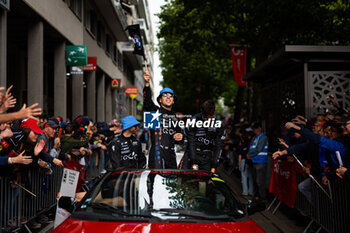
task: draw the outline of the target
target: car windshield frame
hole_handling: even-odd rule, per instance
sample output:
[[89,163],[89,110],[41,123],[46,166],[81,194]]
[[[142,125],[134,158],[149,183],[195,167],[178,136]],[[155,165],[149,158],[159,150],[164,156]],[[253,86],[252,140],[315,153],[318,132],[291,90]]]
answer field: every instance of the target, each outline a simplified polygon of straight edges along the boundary
[[[109,172],[98,181],[85,196],[71,216],[72,219],[102,221],[105,215],[107,221],[171,222],[228,222],[245,221],[249,220],[245,206],[236,199],[233,192],[221,178],[215,176],[211,173],[191,170],[136,170],[131,169],[127,170],[120,170]],[[99,217],[94,220],[94,215]],[[102,208],[105,204],[107,208]],[[103,203],[101,206],[97,203]]]

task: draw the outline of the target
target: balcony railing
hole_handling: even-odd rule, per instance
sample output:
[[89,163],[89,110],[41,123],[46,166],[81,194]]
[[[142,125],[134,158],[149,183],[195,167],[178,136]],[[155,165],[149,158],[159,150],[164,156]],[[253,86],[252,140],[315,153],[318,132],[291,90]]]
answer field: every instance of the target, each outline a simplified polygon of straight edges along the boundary
[[119,18],[123,28],[126,29],[127,25],[128,27],[127,19],[125,15],[121,5],[118,1],[114,0],[111,0],[117,14]]

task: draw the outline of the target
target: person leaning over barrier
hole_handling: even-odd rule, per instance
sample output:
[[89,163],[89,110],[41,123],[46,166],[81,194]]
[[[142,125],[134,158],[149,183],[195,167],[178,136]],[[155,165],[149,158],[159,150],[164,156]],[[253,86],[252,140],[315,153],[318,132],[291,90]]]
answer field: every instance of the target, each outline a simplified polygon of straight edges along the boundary
[[[341,178],[345,178],[350,181],[350,149],[348,148],[345,158],[344,165],[339,167],[336,171],[336,174]],[[346,137],[349,139],[350,137],[350,116],[344,116],[344,117],[340,119],[340,121],[343,125],[345,129],[346,133]],[[346,146],[349,147],[350,145],[349,140]]]
[[[279,138],[279,143],[284,150],[289,150],[289,156],[286,155],[282,156],[283,161],[287,156],[287,159],[294,158],[290,155],[294,154],[299,160],[308,162],[302,169],[307,175],[312,175],[317,180],[322,178],[322,173],[324,170],[321,166],[318,159],[319,151],[319,146],[313,143],[306,141],[304,142],[305,139],[298,133],[293,130],[289,130],[289,133],[294,139],[297,138],[300,140],[291,140],[291,138],[287,138],[289,145],[283,139]],[[312,177],[308,176],[298,184],[298,188],[301,193],[305,196],[310,203],[312,203]],[[278,151],[273,154],[273,158],[275,159],[279,158]],[[323,130],[317,129],[314,127],[315,132],[323,133]],[[308,212],[305,210],[300,211],[304,215]],[[306,121],[305,123],[302,124],[306,125]]]
[[[170,122],[175,122],[179,120],[175,117],[175,112],[171,110],[177,99],[176,95],[175,95],[173,90],[169,88],[165,88],[161,90],[159,96],[157,97],[157,101],[161,107],[155,105],[152,100],[152,95],[150,87],[150,75],[147,70],[144,74],[145,86],[143,90],[144,99],[143,101],[144,111],[157,111],[160,116],[161,121],[160,123],[161,125],[159,129],[150,129],[151,139],[151,148],[149,153],[149,157],[148,164],[149,168],[163,168],[176,169],[177,167],[176,156],[174,147],[175,143],[181,142],[183,138],[182,129],[178,126],[174,127],[172,123],[169,127]],[[167,123],[167,127],[164,127],[163,123]]]
[[[43,132],[38,125],[38,121],[31,119],[24,119],[19,127],[14,125],[10,128],[13,133],[13,137],[8,138],[1,141],[1,146],[0,155],[2,156],[15,157],[22,156],[17,159],[19,160],[28,159],[29,156],[33,161],[33,166],[37,165],[39,159],[51,164],[54,164],[59,166],[63,166],[62,161],[58,159],[52,157],[48,154],[43,151],[44,145],[44,141],[37,142],[38,136]],[[18,166],[13,166],[8,168],[13,170],[9,171],[1,170],[0,174],[12,173],[13,175],[13,171],[18,171]],[[22,164],[30,164],[27,161]],[[12,164],[12,157],[10,162]],[[23,155],[27,156],[23,158]],[[23,153],[21,152],[26,151]]]
[[[18,156],[12,157],[0,157],[0,166],[4,166],[12,164],[28,164],[32,163],[32,159],[31,156],[25,156],[24,153],[26,151],[22,151]],[[11,129],[8,124],[4,123],[0,125],[0,143],[1,141],[6,139],[7,140],[12,137],[13,137],[13,133]]]
[[122,133],[114,138],[110,145],[109,149],[110,153],[110,157],[112,164],[112,168],[116,169],[120,167],[131,168],[145,168],[146,164],[146,159],[144,153],[142,152],[142,148],[141,143],[134,135],[140,122],[137,121],[134,116],[126,116],[121,120],[122,126]]
[[[197,123],[194,127],[189,127],[186,133],[188,140],[190,163],[192,164],[192,168],[197,168],[197,165],[199,170],[203,170],[210,171],[214,173],[216,169],[221,155],[225,137],[225,126],[221,121],[220,127],[197,127]],[[215,104],[212,100],[207,100],[202,104],[201,108],[201,112],[193,117],[196,121],[219,121],[215,116]]]
[[75,131],[76,130],[71,122],[64,127],[64,133],[61,137],[61,153],[72,153],[72,149],[74,148],[78,148],[85,147],[88,143],[92,136],[92,134],[91,130],[92,124],[90,124],[87,126],[87,130],[82,139],[77,139],[73,138]]
[[[27,119],[23,120],[20,126],[22,131],[18,131],[14,132],[14,137],[10,139],[15,146],[16,144],[19,149],[19,150],[24,149],[26,150],[28,154],[34,155],[35,161],[38,157],[39,158],[44,161],[59,166],[63,166],[62,161],[56,158],[52,158],[49,154],[44,151],[44,146],[45,144],[43,140],[37,142],[38,136],[44,132],[39,128],[38,123],[39,122],[33,119]],[[23,139],[25,139],[24,141],[18,140],[15,139],[20,139],[23,134]]]
[[[319,146],[319,161],[321,166],[327,170],[327,174],[334,175],[336,170],[339,166],[339,162],[336,154],[338,151],[340,156],[343,162],[344,160],[347,149],[345,145],[347,144],[348,139],[343,137],[340,125],[333,121],[329,121],[324,124],[323,129],[325,137],[315,133],[301,125],[297,125],[291,122],[287,122],[285,126],[289,129],[293,128],[310,142]],[[305,143],[299,146],[294,146],[282,151],[278,151],[273,154],[274,159],[281,156],[288,154],[294,154],[305,149],[307,145]],[[328,184],[328,179],[325,171],[322,174],[322,183],[326,185]]]

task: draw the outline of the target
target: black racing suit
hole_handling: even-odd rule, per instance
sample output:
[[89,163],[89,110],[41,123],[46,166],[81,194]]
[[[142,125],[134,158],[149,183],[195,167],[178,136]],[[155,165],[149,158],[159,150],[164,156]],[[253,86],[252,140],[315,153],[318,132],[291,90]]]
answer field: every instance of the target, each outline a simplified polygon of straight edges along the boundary
[[146,159],[144,154],[142,151],[141,142],[134,137],[135,136],[126,137],[122,134],[115,137],[112,141],[109,146],[110,157],[112,164],[112,168],[115,169],[120,167],[133,168],[145,168],[146,163]]
[[[217,123],[216,128],[214,123],[208,127],[204,127],[204,125],[201,127],[192,126],[186,129],[186,133],[188,141],[188,155],[190,159],[189,165],[198,164],[199,170],[205,170],[210,171],[212,167],[216,169],[219,161],[224,143],[225,135],[226,133],[224,124],[216,118],[209,121]],[[196,121],[200,121],[204,122],[201,112],[192,118]]]
[[[160,128],[156,129],[150,129],[151,142],[151,146],[149,155],[148,166],[149,168],[164,169],[176,169],[177,167],[176,157],[174,145],[176,143],[173,137],[175,133],[181,133],[181,129],[178,125],[174,126],[174,125],[178,120],[175,115],[175,112],[167,110],[161,107],[155,105],[152,100],[152,95],[150,87],[144,87],[143,92],[144,98],[143,103],[144,111],[155,111],[159,110],[159,113],[161,113],[160,120]],[[172,123],[170,126],[170,122]]]

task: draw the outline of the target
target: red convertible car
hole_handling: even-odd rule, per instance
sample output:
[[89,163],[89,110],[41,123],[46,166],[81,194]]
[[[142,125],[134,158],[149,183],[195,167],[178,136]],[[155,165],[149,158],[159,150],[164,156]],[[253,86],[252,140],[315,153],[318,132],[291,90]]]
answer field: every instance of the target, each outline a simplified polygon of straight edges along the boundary
[[195,232],[212,232],[216,233],[225,232],[233,232],[256,233],[265,232],[247,215],[262,207],[239,203],[223,179],[208,172],[177,170],[118,170],[109,172],[100,179],[74,208],[69,198],[62,197],[59,202],[59,206],[72,212],[72,215],[51,232],[57,233],[62,232],[82,232],[86,233],[91,232],[164,232],[168,233]]

